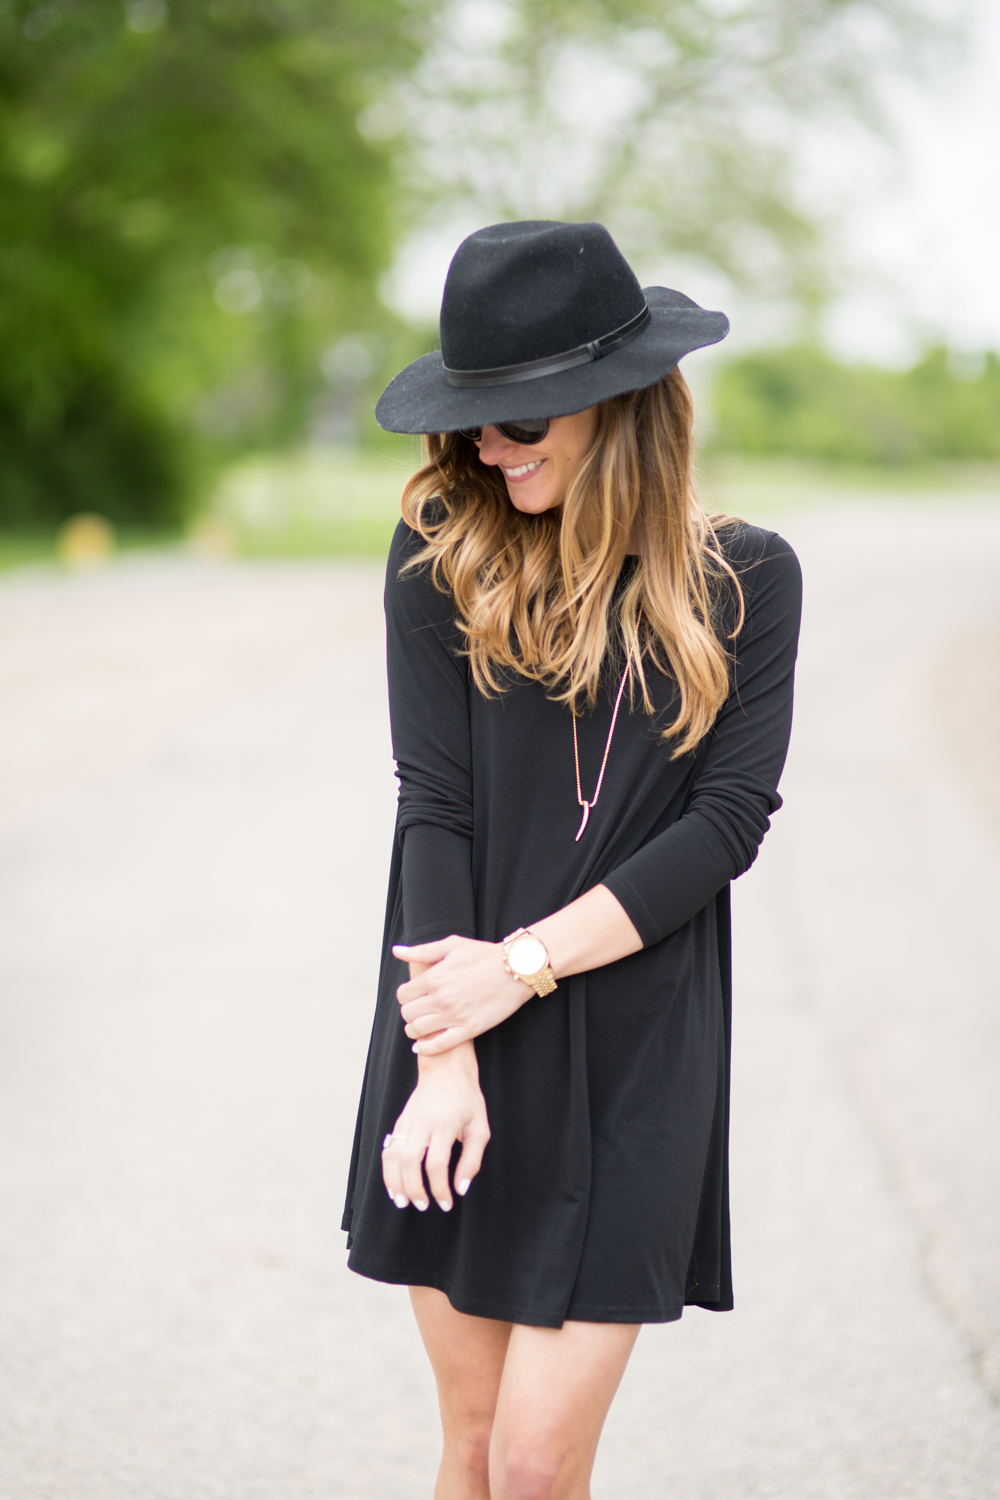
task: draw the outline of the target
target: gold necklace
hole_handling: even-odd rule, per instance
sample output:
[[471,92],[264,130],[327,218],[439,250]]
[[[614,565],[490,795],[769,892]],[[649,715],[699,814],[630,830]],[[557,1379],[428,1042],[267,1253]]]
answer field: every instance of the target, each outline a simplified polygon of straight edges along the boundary
[[581,788],[577,730],[577,714],[573,712],[573,738],[577,797],[578,803],[583,809],[581,824],[575,836],[575,842],[579,841],[587,825],[591,809],[596,805],[601,789],[610,750],[611,743],[624,690],[630,671],[630,662],[625,669],[615,702],[614,709],[599,773],[593,798],[588,801],[583,798]]

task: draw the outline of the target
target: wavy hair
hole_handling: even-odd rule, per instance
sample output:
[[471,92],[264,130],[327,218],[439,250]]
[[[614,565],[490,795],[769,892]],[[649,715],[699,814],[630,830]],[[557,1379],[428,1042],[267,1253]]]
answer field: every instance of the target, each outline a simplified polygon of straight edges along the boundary
[[[435,587],[452,596],[474,682],[484,695],[503,691],[503,673],[513,672],[544,684],[556,701],[595,706],[603,662],[612,642],[619,640],[631,669],[630,692],[637,684],[646,713],[655,711],[646,676],[650,669],[669,675],[677,685],[678,711],[663,738],[675,741],[671,759],[689,753],[711,728],[730,690],[730,658],[720,634],[723,595],[732,588],[738,605],[733,638],[742,626],[744,603],[738,580],[719,543],[719,532],[736,522],[704,511],[693,487],[693,403],[685,378],[676,369],[654,385],[600,403],[594,441],[571,482],[561,509],[526,515],[512,507],[500,469],[480,464],[475,444],[458,433],[429,434],[423,440],[425,462],[404,487],[401,513],[425,544],[403,571],[430,564]],[[631,542],[638,549],[639,561],[623,589],[615,590]]]

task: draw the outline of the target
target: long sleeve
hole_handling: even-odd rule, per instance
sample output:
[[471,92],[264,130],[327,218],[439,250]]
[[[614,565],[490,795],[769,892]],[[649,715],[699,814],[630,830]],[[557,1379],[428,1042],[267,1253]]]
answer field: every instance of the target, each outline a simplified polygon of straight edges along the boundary
[[733,688],[709,737],[684,813],[602,881],[621,903],[647,946],[661,940],[690,919],[726,884],[746,871],[754,860],[772,815],[781,805],[777,787],[786,756],[792,717],[793,681],[801,604],[801,575],[795,554],[780,537],[772,535],[760,557],[742,570],[747,616],[734,648],[735,662]]
[[471,864],[472,820],[472,782],[468,675],[448,599],[435,589],[426,568],[399,578],[400,569],[422,544],[401,521],[390,549],[385,592],[390,721],[399,788],[398,836],[401,840],[404,929],[408,943],[431,941],[452,933],[472,937],[476,936],[475,909]]

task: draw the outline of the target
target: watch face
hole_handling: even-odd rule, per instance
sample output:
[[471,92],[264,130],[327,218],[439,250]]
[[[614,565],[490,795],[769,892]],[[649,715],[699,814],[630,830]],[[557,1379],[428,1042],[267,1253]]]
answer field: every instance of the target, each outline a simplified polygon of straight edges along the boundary
[[515,939],[508,950],[508,959],[511,969],[518,975],[529,976],[538,973],[547,963],[546,950],[539,939],[530,934],[526,934]]

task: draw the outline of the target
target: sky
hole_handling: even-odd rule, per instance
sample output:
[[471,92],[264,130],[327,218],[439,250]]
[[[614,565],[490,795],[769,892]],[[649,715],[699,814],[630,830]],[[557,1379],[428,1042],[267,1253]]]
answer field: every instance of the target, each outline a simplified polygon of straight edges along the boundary
[[1000,352],[1000,0],[979,0],[972,12],[966,63],[930,89],[900,88],[893,103],[903,151],[898,166],[890,166],[877,191],[864,193],[845,224],[845,238],[855,259],[871,267],[870,285],[845,296],[829,310],[826,332],[830,343],[842,354],[890,363],[903,363],[919,345],[942,340],[958,351],[972,354],[990,347]]
[[[836,226],[838,263],[844,265],[844,290],[830,303],[823,320],[823,340],[838,357],[898,367],[912,363],[930,344],[945,343],[972,369],[984,349],[1000,350],[1000,0],[964,0],[968,39],[965,59],[917,85],[897,83],[888,97],[898,139],[897,153],[865,147],[859,138],[817,137],[806,152],[809,191],[834,193],[840,205]],[[385,299],[398,311],[415,321],[436,322],[447,265],[459,239],[477,225],[458,218],[438,232],[425,232],[406,244],[384,286]],[[701,267],[642,268],[649,279],[675,284],[710,306],[725,305],[734,325],[727,353],[786,342],[792,328],[783,309],[743,304],[719,277]]]

